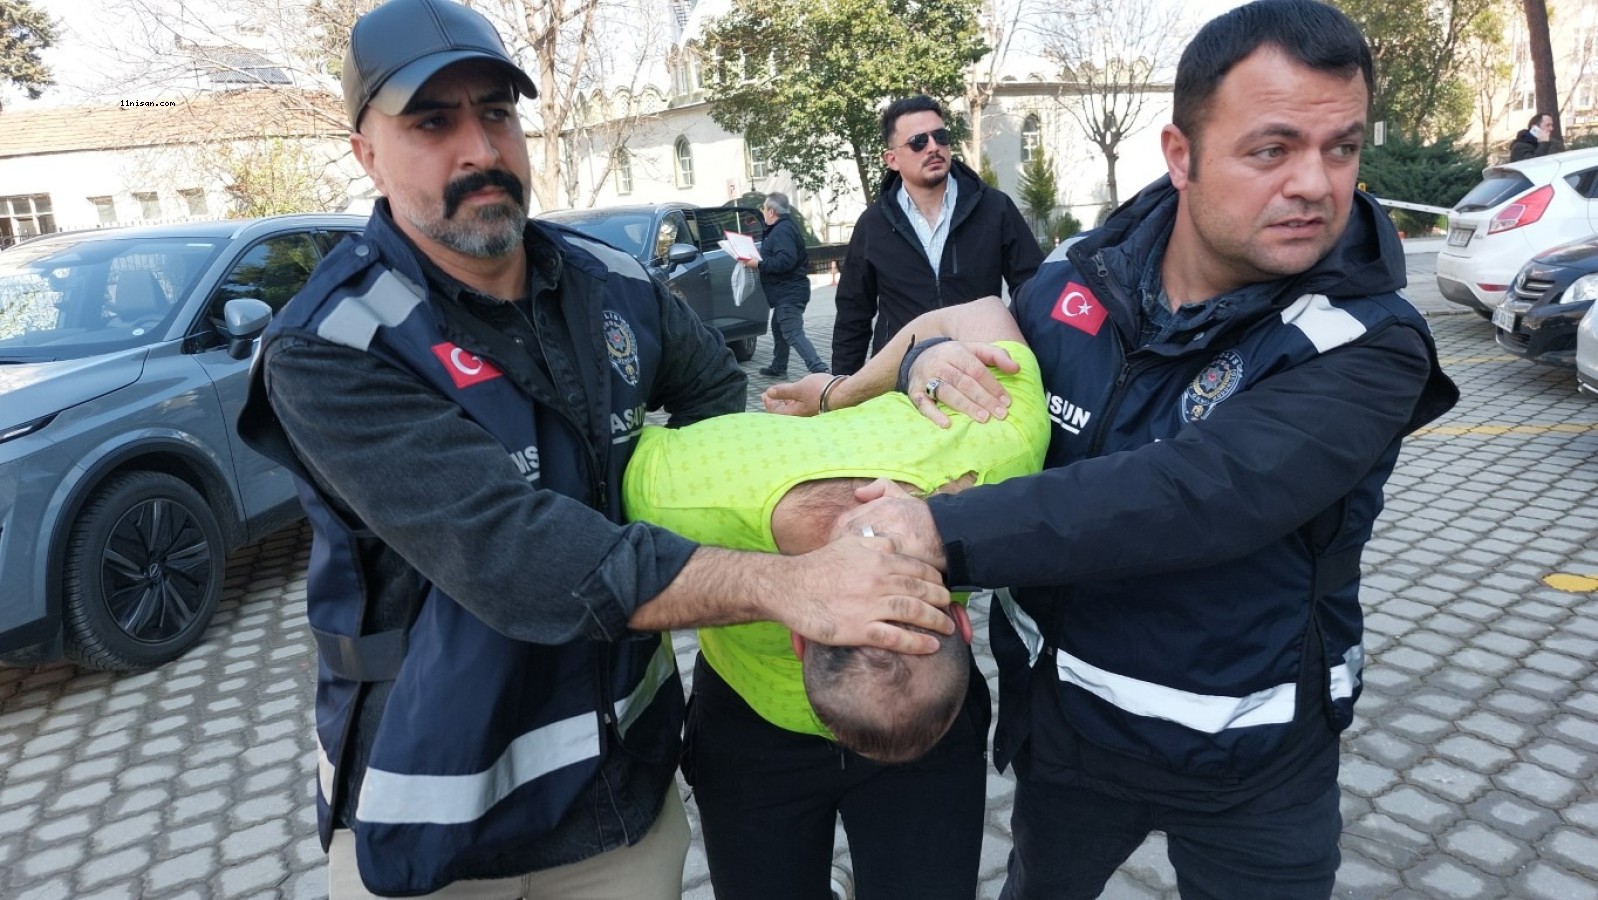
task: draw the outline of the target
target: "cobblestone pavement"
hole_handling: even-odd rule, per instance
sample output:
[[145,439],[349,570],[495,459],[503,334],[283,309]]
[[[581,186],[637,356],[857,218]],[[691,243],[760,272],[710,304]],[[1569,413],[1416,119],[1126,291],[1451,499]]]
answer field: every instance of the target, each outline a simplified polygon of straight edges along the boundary
[[[1598,542],[1598,403],[1577,395],[1571,370],[1533,367],[1496,349],[1485,322],[1443,302],[1430,286],[1429,255],[1411,256],[1412,300],[1431,315],[1444,365],[1463,390],[1461,407],[1408,442],[1389,487],[1389,502],[1364,559],[1369,662],[1359,714],[1343,745],[1344,855],[1335,895],[1353,898],[1598,898]],[[314,752],[310,729],[314,660],[303,622],[307,534],[296,527],[243,550],[231,560],[223,606],[203,643],[184,659],[159,671],[127,677],[87,672],[65,665],[0,671],[0,898],[315,898],[325,896],[325,876],[311,805]],[[1105,898],[1175,898],[1175,880],[1156,834],[1114,876]],[[1003,880],[1013,782],[991,774],[980,896],[996,897]],[[819,347],[830,342],[831,290],[817,289],[807,321]],[[685,879],[685,898],[710,899],[702,849],[695,840]],[[679,663],[688,672],[694,640],[678,636]],[[769,364],[769,339],[746,370]],[[994,669],[979,640],[978,653],[991,680]],[[767,380],[752,374],[752,403]]]

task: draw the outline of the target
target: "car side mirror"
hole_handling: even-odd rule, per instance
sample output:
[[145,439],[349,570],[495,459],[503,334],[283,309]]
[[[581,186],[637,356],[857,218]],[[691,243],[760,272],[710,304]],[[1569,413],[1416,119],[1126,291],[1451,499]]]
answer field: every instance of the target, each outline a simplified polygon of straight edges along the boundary
[[242,361],[252,354],[254,341],[260,337],[270,322],[274,312],[268,304],[256,298],[244,297],[229,300],[224,307],[224,322],[220,330],[228,342],[228,353],[231,358]]
[[700,254],[699,249],[692,244],[682,243],[671,244],[667,252],[667,260],[671,267],[687,264],[698,258]]

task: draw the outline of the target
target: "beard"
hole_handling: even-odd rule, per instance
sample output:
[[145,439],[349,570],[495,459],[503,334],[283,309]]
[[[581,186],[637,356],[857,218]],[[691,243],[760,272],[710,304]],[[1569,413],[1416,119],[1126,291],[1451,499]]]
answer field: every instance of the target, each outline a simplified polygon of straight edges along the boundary
[[[395,205],[395,210],[427,237],[456,252],[476,258],[491,259],[506,256],[521,244],[527,219],[526,189],[516,176],[504,169],[477,171],[446,185],[441,204],[428,203]],[[466,196],[488,187],[498,187],[506,192],[506,200],[480,206],[459,218],[460,207]]]

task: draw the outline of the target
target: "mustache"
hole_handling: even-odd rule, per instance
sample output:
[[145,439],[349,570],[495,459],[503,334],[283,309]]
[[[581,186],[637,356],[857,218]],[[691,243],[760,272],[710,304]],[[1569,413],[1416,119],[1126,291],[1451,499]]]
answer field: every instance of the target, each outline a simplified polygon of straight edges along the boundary
[[524,205],[525,189],[521,181],[509,171],[498,169],[477,171],[447,184],[444,193],[444,218],[453,218],[466,196],[489,187],[498,187],[506,191],[518,206]]

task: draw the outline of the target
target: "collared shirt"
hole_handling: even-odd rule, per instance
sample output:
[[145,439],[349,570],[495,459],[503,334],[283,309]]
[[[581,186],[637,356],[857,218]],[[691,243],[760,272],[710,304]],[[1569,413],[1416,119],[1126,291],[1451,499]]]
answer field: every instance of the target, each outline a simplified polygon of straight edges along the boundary
[[1169,231],[1157,244],[1145,268],[1139,287],[1139,294],[1142,319],[1139,348],[1167,341],[1176,334],[1195,330],[1209,321],[1225,305],[1224,296],[1209,300],[1183,304],[1174,311],[1170,308],[1169,298],[1163,286],[1161,267],[1169,239]]
[[958,179],[951,173],[945,180],[945,190],[939,217],[936,223],[929,223],[916,206],[902,182],[898,192],[898,202],[907,215],[926,254],[934,274],[938,273],[942,254],[947,239],[958,192]]

